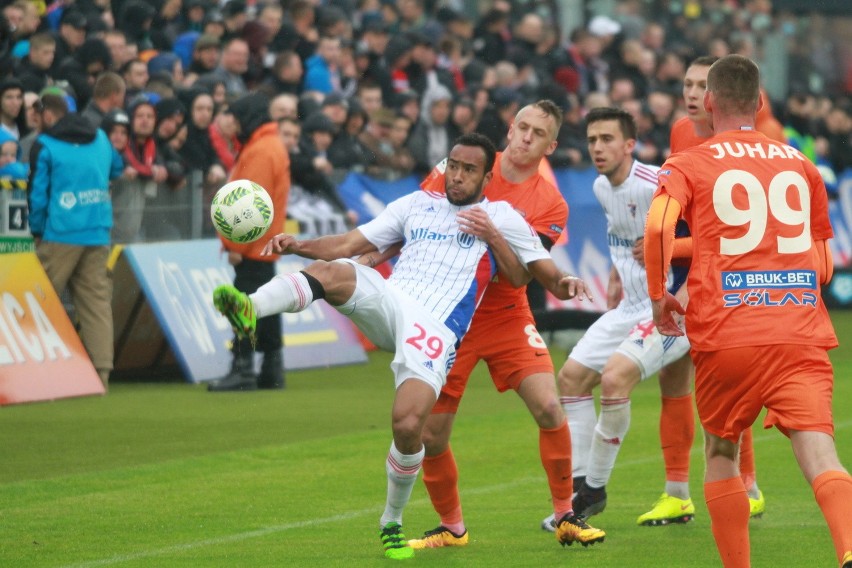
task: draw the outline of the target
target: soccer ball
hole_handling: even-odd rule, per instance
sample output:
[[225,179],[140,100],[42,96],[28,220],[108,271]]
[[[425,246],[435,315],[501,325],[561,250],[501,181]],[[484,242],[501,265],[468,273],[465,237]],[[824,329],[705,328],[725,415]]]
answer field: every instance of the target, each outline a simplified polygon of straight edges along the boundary
[[220,188],[213,198],[211,206],[211,218],[214,226],[219,234],[231,241],[242,244],[253,242],[262,237],[269,228],[272,221],[274,211],[272,201],[265,189],[253,181],[242,179],[229,182]]

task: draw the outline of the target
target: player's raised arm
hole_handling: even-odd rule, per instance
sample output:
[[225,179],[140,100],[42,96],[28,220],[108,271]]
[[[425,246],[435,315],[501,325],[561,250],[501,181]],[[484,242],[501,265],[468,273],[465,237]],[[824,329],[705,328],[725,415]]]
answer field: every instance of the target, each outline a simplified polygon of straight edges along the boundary
[[346,233],[338,235],[328,235],[313,239],[299,240],[293,235],[283,233],[273,237],[264,248],[261,254],[264,256],[272,254],[295,254],[305,258],[330,261],[341,258],[347,258],[372,252],[378,249],[366,239],[359,229],[354,229]]

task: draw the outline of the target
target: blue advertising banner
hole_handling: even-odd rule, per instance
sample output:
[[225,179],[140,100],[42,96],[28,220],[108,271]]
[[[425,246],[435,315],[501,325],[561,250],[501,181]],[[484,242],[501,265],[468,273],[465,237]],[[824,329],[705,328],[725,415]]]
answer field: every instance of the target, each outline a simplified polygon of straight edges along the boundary
[[420,180],[413,175],[393,182],[378,180],[363,174],[355,173],[350,173],[341,183],[338,187],[338,191],[347,208],[354,211],[358,214],[358,224],[363,224],[373,219],[392,201],[419,189]]
[[[212,303],[212,291],[216,286],[233,282],[233,270],[220,250],[220,242],[215,239],[191,241],[128,245],[123,251],[176,359],[189,382],[198,382],[221,378],[229,369],[231,358],[229,347],[233,336],[229,324],[215,309]],[[367,358],[351,322],[324,302],[317,302],[301,313],[283,315],[285,353],[284,364],[287,370],[321,367],[366,362]],[[276,268],[279,273],[299,270],[310,261],[288,255],[280,260]]]

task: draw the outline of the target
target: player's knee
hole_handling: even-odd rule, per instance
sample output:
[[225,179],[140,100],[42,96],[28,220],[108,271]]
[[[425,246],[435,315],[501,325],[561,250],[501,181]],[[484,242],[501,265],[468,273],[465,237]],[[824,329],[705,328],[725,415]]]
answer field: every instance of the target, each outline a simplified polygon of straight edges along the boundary
[[543,429],[553,429],[559,427],[565,420],[565,414],[559,401],[556,397],[552,397],[542,402],[542,404],[534,408],[530,408],[532,414],[538,426]]
[[591,393],[592,388],[596,385],[597,381],[598,375],[590,371],[584,372],[579,364],[571,362],[570,358],[560,370],[557,376],[557,386],[560,394],[564,396],[578,396]]
[[409,448],[417,446],[417,452],[422,443],[422,425],[418,417],[412,414],[408,414],[393,417],[392,426],[393,434],[398,446],[402,444]]
[[735,460],[738,454],[738,445],[730,441],[705,432],[705,451],[706,459],[710,460],[716,458],[725,458],[731,460]]
[[334,305],[347,300],[351,294],[355,279],[355,272],[353,267],[347,263],[337,262],[330,262],[319,260],[310,264],[303,272],[315,280],[311,283],[312,289],[316,286],[322,289],[322,296]]
[[636,382],[632,376],[627,374],[605,369],[601,377],[601,397],[617,397],[621,398],[628,397],[632,391]]
[[426,451],[426,455],[431,456],[437,455],[445,451],[449,446],[449,436],[443,432],[434,430],[428,427],[424,429],[422,436],[422,441]]

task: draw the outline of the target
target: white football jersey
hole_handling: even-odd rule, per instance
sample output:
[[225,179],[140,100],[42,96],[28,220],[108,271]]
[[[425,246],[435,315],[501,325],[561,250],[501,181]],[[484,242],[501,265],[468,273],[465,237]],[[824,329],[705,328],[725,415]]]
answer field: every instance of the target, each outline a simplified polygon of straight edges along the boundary
[[601,175],[597,177],[593,185],[594,194],[604,209],[607,221],[607,235],[612,262],[618,272],[622,282],[624,294],[620,307],[628,312],[645,309],[651,306],[647,290],[647,278],[645,268],[633,259],[632,250],[637,239],[643,237],[646,219],[654,193],[657,187],[657,175],[658,167],[647,165],[634,160],[630,173],[624,182],[616,188],[612,186],[606,176]]
[[470,321],[486,287],[496,273],[496,262],[485,242],[461,231],[457,218],[458,212],[477,206],[485,210],[523,264],[550,257],[535,232],[509,204],[501,201],[490,202],[486,199],[473,205],[457,206],[450,204],[444,194],[421,191],[416,191],[390,203],[384,211],[373,220],[359,227],[364,236],[380,250],[404,240],[404,247],[387,283],[419,303],[441,321],[461,339],[470,325]]

